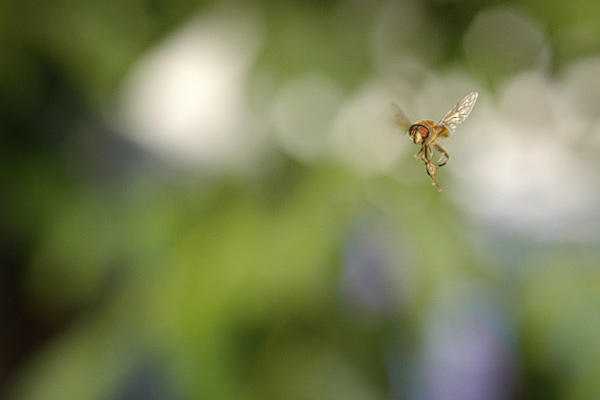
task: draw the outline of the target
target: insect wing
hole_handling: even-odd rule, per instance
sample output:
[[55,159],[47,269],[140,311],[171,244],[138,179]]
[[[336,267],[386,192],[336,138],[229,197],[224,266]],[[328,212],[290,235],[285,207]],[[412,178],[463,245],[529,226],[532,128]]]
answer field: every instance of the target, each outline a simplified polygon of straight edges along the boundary
[[439,124],[453,129],[467,118],[473,108],[478,96],[478,92],[471,92],[461,99],[442,119]]
[[394,107],[395,114],[394,112],[394,124],[400,128],[403,132],[408,131],[409,128],[411,124],[410,120],[408,118],[402,110],[397,104],[393,103],[392,102],[392,106]]

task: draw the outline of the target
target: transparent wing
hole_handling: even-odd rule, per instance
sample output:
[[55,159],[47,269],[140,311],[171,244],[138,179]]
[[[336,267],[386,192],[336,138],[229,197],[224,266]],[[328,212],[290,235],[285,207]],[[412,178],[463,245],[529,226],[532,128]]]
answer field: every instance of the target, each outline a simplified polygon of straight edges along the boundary
[[441,120],[439,124],[453,129],[467,118],[471,111],[476,101],[478,96],[478,92],[471,92],[461,99]]
[[400,128],[403,132],[407,131],[411,124],[410,120],[408,118],[402,110],[396,103],[392,103],[392,105],[394,109],[394,124]]

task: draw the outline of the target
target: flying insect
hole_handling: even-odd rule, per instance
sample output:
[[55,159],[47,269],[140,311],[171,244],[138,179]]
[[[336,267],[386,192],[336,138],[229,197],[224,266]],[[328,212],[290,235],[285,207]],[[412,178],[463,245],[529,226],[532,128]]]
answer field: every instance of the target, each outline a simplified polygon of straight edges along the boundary
[[[439,168],[447,164],[451,158],[449,154],[437,141],[442,138],[448,137],[458,125],[465,121],[472,110],[478,96],[478,92],[471,92],[465,96],[438,122],[426,119],[420,120],[413,123],[412,124],[401,108],[395,105],[396,109],[395,121],[397,126],[408,133],[413,143],[420,145],[419,151],[414,155],[417,160],[424,161],[427,173],[432,178],[432,185],[436,186],[439,192],[442,190],[437,183],[436,178],[437,172]],[[436,161],[432,161],[434,156],[434,150],[438,152],[440,156]]]

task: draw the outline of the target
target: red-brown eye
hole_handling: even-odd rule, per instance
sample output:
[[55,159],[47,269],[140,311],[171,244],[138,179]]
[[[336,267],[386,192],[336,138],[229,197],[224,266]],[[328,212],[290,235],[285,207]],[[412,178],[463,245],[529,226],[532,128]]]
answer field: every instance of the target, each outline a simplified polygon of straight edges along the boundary
[[428,135],[429,137],[429,129],[422,125],[414,125],[411,130],[416,133],[418,132],[424,140]]

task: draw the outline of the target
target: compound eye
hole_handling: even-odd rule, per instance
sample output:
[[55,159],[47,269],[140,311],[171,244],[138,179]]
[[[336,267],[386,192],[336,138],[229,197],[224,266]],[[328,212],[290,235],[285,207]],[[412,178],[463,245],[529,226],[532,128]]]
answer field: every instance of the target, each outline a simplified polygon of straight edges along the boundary
[[415,125],[411,127],[410,131],[410,135],[414,143],[417,144],[422,143],[423,139],[429,136],[429,132],[427,128],[425,126],[421,125]]
[[420,135],[424,138],[428,137],[429,135],[429,130],[424,126],[420,125],[416,127]]

